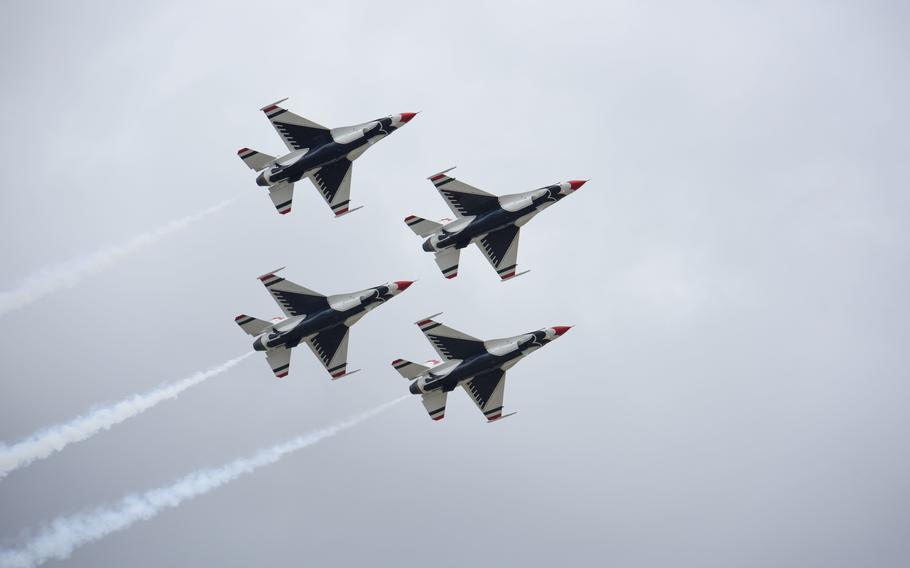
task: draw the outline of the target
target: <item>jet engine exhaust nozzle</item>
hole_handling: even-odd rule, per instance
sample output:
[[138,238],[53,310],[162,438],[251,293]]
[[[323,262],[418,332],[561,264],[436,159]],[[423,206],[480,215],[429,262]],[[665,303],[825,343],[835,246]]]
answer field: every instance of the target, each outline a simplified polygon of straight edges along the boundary
[[416,380],[411,383],[411,384],[409,388],[409,392],[414,395],[421,394],[420,389],[418,385],[418,381]]

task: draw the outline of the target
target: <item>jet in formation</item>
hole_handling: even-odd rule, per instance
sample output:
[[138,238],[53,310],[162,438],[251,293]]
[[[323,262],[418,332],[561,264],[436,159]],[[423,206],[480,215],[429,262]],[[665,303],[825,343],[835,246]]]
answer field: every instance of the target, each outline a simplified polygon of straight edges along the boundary
[[406,290],[414,282],[410,281],[395,281],[355,292],[327,296],[306,288],[276,275],[279,269],[259,277],[286,316],[267,321],[242,314],[237,316],[234,321],[248,334],[255,337],[252,349],[265,352],[267,362],[277,378],[286,377],[289,372],[291,350],[304,341],[322,363],[333,380],[352,374],[357,371],[346,372],[349,328],[368,312]]
[[279,106],[285,99],[261,108],[288,148],[289,153],[277,158],[248,148],[239,149],[238,155],[249,167],[258,173],[256,184],[269,188],[269,195],[279,214],[285,215],[291,211],[295,183],[306,177],[312,181],[337,218],[361,207],[349,208],[352,162],[374,144],[409,122],[418,113],[400,113],[361,124],[330,129],[291,112]]
[[432,420],[440,420],[444,418],[448,393],[461,385],[490,423],[515,413],[503,415],[503,400],[506,371],[527,355],[557,339],[569,330],[570,326],[554,326],[512,337],[484,341],[450,328],[434,320],[436,314],[416,323],[443,360],[441,364],[431,367],[400,359],[392,362],[393,367],[405,378],[412,381],[408,390],[413,394],[421,396],[424,405]]
[[419,237],[426,237],[422,247],[424,251],[435,253],[435,260],[443,275],[449,279],[457,277],[461,249],[472,243],[476,243],[503,282],[528,272],[517,272],[517,258],[520,228],[541,211],[579,189],[588,180],[574,180],[551,185],[527,192],[496,196],[446,175],[451,168],[429,178],[455,215],[455,219],[442,224],[411,215],[405,218],[405,222]]

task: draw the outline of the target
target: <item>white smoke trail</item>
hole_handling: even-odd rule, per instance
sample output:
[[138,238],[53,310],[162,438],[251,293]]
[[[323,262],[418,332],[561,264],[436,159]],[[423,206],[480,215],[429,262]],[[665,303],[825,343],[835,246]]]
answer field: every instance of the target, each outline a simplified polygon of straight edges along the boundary
[[276,462],[286,455],[309,446],[359,424],[409,397],[406,395],[330,427],[314,431],[260,451],[250,457],[236,460],[217,468],[199,470],[184,477],[171,485],[151,490],[141,494],[128,495],[116,504],[69,516],[59,517],[42,529],[40,533],[20,548],[0,550],[0,568],[24,568],[36,566],[50,559],[65,559],[77,548],[129,527],[137,521],[150,519],[165,509],[177,507],[186,500],[206,493],[239,477]]
[[18,288],[0,293],[0,317],[12,311],[26,306],[53,292],[72,287],[88,276],[100,271],[117,261],[149,245],[156,243],[173,233],[188,227],[203,218],[224,208],[238,199],[234,198],[220,203],[212,207],[174,221],[137,236],[124,243],[107,246],[95,252],[68,260],[56,265],[46,267],[26,278]]
[[59,424],[38,432],[10,447],[0,443],[0,480],[11,471],[27,465],[36,460],[46,458],[71,443],[81,441],[139,414],[166,400],[175,398],[185,390],[207,379],[217,375],[233,367],[255,353],[251,350],[249,353],[207,370],[201,371],[176,382],[170,383],[153,390],[92,411],[63,424]]

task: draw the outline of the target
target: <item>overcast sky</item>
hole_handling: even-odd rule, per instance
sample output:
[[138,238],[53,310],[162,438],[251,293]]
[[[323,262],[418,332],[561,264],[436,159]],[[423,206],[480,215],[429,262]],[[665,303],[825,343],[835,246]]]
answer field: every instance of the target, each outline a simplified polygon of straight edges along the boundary
[[[47,521],[153,487],[356,414],[406,393],[407,385],[388,363],[399,356],[421,362],[435,354],[412,321],[442,310],[445,323],[480,338],[506,337],[556,323],[577,327],[509,372],[505,406],[519,415],[489,426],[463,392],[452,393],[444,422],[432,423],[416,396],[370,422],[74,553],[70,566],[459,566],[600,564],[626,567],[907,566],[910,561],[910,332],[910,142],[907,9],[903,2],[656,2],[375,3],[297,2],[252,3],[19,2],[5,4],[0,29],[0,181],[0,290],[11,290],[32,273],[238,196],[237,202],[87,280],[0,319],[0,440],[11,444],[46,426],[244,354],[252,342],[232,322],[238,312],[268,318],[279,311],[255,276],[284,265],[289,279],[327,294],[353,291],[394,279],[420,279],[412,288],[358,323],[351,333],[349,367],[365,371],[333,383],[308,350],[295,352],[289,379],[276,381],[259,355],[154,410],[0,480],[0,546],[14,546]],[[292,215],[280,217],[235,152],[245,145],[274,155],[285,148],[258,108],[286,96],[288,109],[323,124],[339,127],[409,110],[420,116],[366,153],[354,166],[352,201],[364,209],[336,221],[309,182],[299,183]],[[522,233],[519,266],[532,272],[502,284],[476,249],[464,251],[458,279],[447,282],[402,220],[409,213],[435,219],[450,213],[426,177],[452,165],[459,179],[494,193],[519,192],[571,178],[592,181],[533,220]]]

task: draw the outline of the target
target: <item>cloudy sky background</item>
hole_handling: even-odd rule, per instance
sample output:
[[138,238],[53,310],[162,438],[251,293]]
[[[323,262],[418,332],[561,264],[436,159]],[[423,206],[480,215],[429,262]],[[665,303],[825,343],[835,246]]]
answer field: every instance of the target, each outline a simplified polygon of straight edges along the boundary
[[[487,565],[601,563],[619,566],[906,566],[910,559],[910,458],[908,454],[910,275],[907,8],[900,2],[641,3],[391,3],[151,4],[38,2],[5,6],[0,41],[0,148],[5,159],[0,196],[0,290],[14,289],[29,274],[238,196],[238,202],[74,287],[0,319],[0,440],[12,444],[36,430],[239,356],[251,342],[231,321],[240,312],[267,318],[279,312],[255,276],[286,264],[286,277],[325,293],[352,291],[393,279],[421,279],[408,292],[361,321],[352,332],[349,365],[365,371],[333,383],[308,351],[295,352],[290,379],[277,382],[258,356],[125,424],[17,472],[0,481],[0,546],[15,546],[46,521],[172,481],[198,468],[214,466],[392,400],[408,386],[387,363],[397,357],[426,360],[434,353],[412,322],[439,310],[451,326],[484,338],[512,335],[547,325],[576,324],[575,330],[510,371],[505,403],[518,416],[489,426],[462,392],[451,396],[445,422],[431,423],[418,399],[237,482],[75,552],[68,565]],[[288,95],[288,109],[329,126],[351,124],[402,111],[422,111],[408,126],[372,149],[355,164],[352,197],[364,209],[336,221],[308,182],[298,185],[293,214],[280,218],[235,153],[243,145],[275,154],[284,146],[257,108]],[[519,263],[532,273],[501,285],[477,249],[464,252],[458,280],[446,282],[401,219],[409,214],[440,218],[449,211],[425,177],[455,164],[458,178],[495,193],[522,191],[565,179],[592,179],[582,190],[538,217],[523,231]]]

